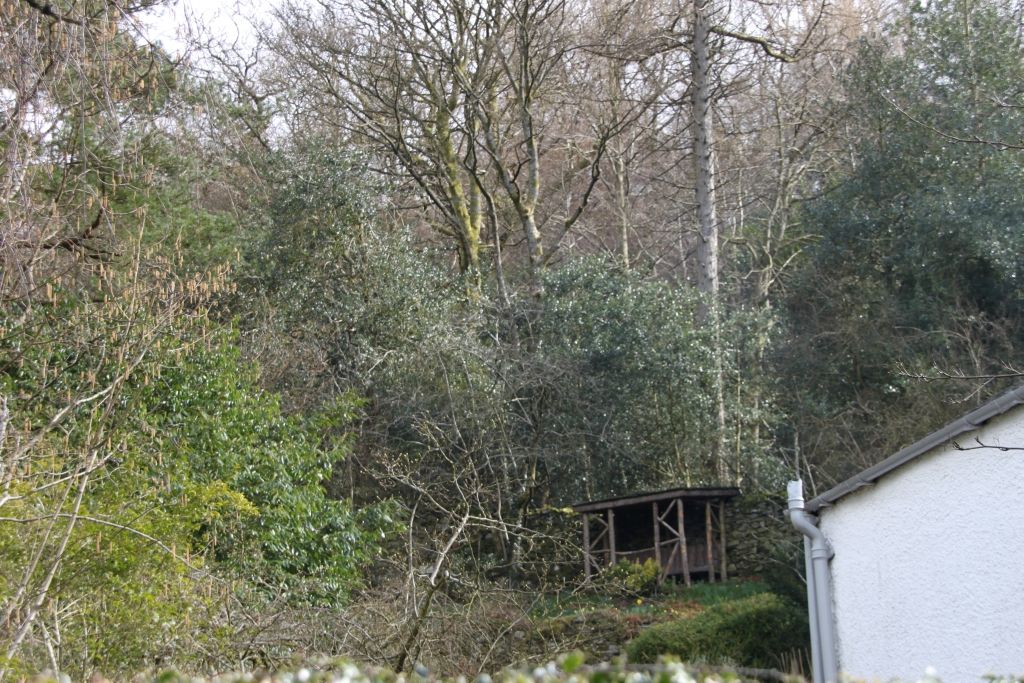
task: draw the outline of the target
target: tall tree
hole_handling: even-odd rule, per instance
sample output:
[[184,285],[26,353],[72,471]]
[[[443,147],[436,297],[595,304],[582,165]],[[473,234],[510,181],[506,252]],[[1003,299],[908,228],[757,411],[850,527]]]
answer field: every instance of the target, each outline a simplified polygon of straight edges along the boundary
[[[720,322],[720,247],[721,216],[716,176],[718,169],[716,136],[719,124],[715,119],[715,111],[727,91],[724,80],[730,69],[723,62],[738,53],[725,54],[726,47],[750,46],[774,60],[793,61],[801,50],[806,49],[817,23],[817,18],[806,26],[794,45],[786,46],[787,35],[757,36],[742,30],[746,15],[731,13],[711,0],[692,0],[689,17],[678,8],[672,22],[662,34],[662,41],[654,44],[660,49],[686,48],[689,52],[689,121],[693,160],[693,175],[696,245],[696,269],[695,284],[704,297],[699,317],[714,330],[718,330]],[[716,358],[716,420],[718,428],[709,455],[723,481],[731,477],[725,461],[726,415],[722,361],[719,354]],[[727,24],[738,20],[741,26],[732,29]]]
[[712,325],[718,303],[719,281],[719,225],[715,178],[716,164],[715,129],[712,108],[712,25],[716,12],[711,0],[693,0],[691,59],[691,113],[692,121],[696,211],[698,236],[696,253],[697,269],[696,279],[697,289],[707,297],[706,306],[713,310],[702,313],[702,317],[710,317]]
[[292,6],[281,13],[284,30],[278,49],[295,98],[304,98],[306,109],[313,98],[330,105],[316,104],[320,125],[344,129],[357,141],[369,143],[381,171],[401,176],[415,187],[438,220],[432,222],[439,232],[452,240],[462,272],[480,272],[484,225],[488,225],[495,258],[508,237],[523,244],[523,258],[535,290],[550,255],[583,215],[598,180],[607,142],[617,131],[619,122],[603,117],[585,126],[558,104],[586,98],[586,83],[573,75],[574,36],[580,23],[564,0],[504,0],[486,3],[441,0],[425,3],[364,2],[356,10],[328,2],[318,16]]
[[354,7],[337,3],[325,3],[318,14],[297,6],[286,6],[280,13],[283,29],[274,47],[281,56],[280,77],[286,79],[285,98],[303,110],[301,117],[322,129],[333,129],[372,145],[383,173],[401,173],[436,212],[435,229],[453,240],[460,271],[479,277],[483,204],[476,179],[477,147],[475,104],[467,95],[466,86],[479,87],[492,54],[475,55],[474,48],[489,21],[483,6],[463,6],[456,3],[394,3],[371,0]]

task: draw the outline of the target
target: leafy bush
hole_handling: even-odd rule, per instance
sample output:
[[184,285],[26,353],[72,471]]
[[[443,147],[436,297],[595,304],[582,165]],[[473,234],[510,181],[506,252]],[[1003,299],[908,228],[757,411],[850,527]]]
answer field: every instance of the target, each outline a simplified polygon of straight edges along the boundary
[[[258,388],[258,366],[242,361],[236,334],[182,303],[158,305],[143,297],[162,298],[138,286],[96,301],[55,292],[59,302],[27,311],[0,310],[0,397],[8,398],[4,456],[13,462],[0,524],[0,608],[12,618],[0,627],[0,667],[26,675],[48,660],[79,680],[98,669],[108,674],[131,672],[158,659],[193,666],[233,649],[231,662],[240,661],[232,641],[245,610],[281,610],[281,604],[331,606],[344,603],[394,525],[388,504],[353,506],[328,496],[323,484],[349,450],[346,435],[356,399],[339,400],[307,419],[282,414],[277,396]],[[59,649],[49,638],[59,632]],[[34,600],[46,609],[31,610]]]
[[[744,312],[723,316],[719,337],[698,322],[699,298],[689,291],[597,259],[564,265],[546,276],[543,313],[534,329],[547,380],[543,390],[552,449],[558,454],[546,465],[552,488],[565,499],[576,500],[663,488],[667,476],[710,485],[718,476],[701,447],[714,442],[716,368],[721,364],[727,383],[739,375],[736,365],[755,352],[755,332],[764,322]],[[754,378],[745,370],[742,392],[731,386],[725,387],[727,421],[743,434],[735,460],[729,463],[730,470],[766,476],[771,463],[746,427],[771,422],[767,388],[760,394],[765,402],[755,411],[732,397],[757,391]]]
[[808,628],[805,616],[798,608],[776,595],[769,593],[763,593],[739,600],[711,606],[693,618],[659,624],[646,629],[627,646],[627,653],[631,660],[642,662],[655,661],[659,655],[673,654],[687,661],[728,662],[749,666],[772,668],[780,666],[783,655],[805,647],[808,639]]
[[656,588],[661,566],[653,559],[649,558],[644,562],[640,563],[624,560],[606,569],[595,583],[595,587],[599,593],[618,593],[625,592],[631,595],[646,595],[652,593]]
[[[244,362],[232,330],[209,330],[205,345],[165,366],[159,376],[134,389],[133,421],[141,440],[136,444],[142,475],[167,477],[171,485],[154,493],[151,504],[194,522],[193,544],[211,550],[212,558],[272,592],[286,592],[292,602],[331,605],[344,604],[350,590],[361,582],[361,571],[377,555],[381,539],[396,528],[389,504],[367,505],[356,511],[347,501],[329,498],[324,487],[336,464],[348,454],[347,428],[359,401],[346,395],[307,419],[282,414],[276,395],[258,389],[258,366]],[[191,501],[186,509],[176,501]]]

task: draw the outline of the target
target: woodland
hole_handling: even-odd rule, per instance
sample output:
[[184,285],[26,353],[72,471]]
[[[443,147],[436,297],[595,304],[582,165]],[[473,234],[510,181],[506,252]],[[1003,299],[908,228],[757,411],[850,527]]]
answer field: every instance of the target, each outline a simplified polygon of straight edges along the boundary
[[421,661],[442,672],[475,674],[565,647],[554,635],[527,653],[531,619],[547,596],[577,589],[583,577],[574,502],[679,486],[737,485],[747,494],[777,494],[796,475],[818,493],[1018,381],[1024,371],[1024,32],[1020,0],[284,0],[246,43],[199,31],[183,57],[149,36],[144,19],[162,0],[0,0],[0,681],[43,671],[122,676],[166,666],[203,673],[271,666],[296,656],[341,655],[403,671]]

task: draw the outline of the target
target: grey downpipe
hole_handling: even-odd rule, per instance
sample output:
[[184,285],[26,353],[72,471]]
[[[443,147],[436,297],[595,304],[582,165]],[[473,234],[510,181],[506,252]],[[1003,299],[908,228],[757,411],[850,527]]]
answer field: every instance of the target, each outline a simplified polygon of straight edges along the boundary
[[788,483],[789,504],[788,508],[790,521],[810,542],[809,598],[813,587],[813,602],[809,599],[809,607],[811,611],[811,628],[817,632],[817,639],[812,632],[812,659],[814,645],[817,641],[820,672],[815,670],[815,683],[838,683],[838,667],[834,634],[829,564],[832,553],[825,536],[816,525],[816,519],[805,511],[802,480]]
[[803,541],[805,561],[805,570],[809,616],[809,627],[811,642],[812,670],[814,683],[822,683],[824,679],[821,658],[821,645],[818,620],[819,616],[816,597],[813,565],[811,551],[811,540],[804,535]]

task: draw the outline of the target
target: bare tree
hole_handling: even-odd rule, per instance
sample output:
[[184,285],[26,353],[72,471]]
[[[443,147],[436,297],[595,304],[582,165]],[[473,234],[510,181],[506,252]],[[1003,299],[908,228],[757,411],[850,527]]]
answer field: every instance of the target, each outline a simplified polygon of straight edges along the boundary
[[451,3],[387,2],[371,0],[352,7],[338,3],[325,3],[321,12],[314,15],[294,5],[281,10],[282,32],[275,45],[281,58],[280,73],[290,83],[285,96],[304,118],[369,144],[377,156],[379,171],[409,179],[439,219],[432,227],[453,241],[461,271],[479,276],[483,206],[476,177],[479,159],[475,103],[467,89],[480,88],[490,54],[475,54],[488,20],[483,7]]
[[380,171],[411,182],[436,219],[431,225],[453,243],[461,272],[479,273],[487,224],[496,258],[504,240],[521,241],[534,290],[539,292],[541,271],[583,214],[597,186],[608,142],[622,125],[606,116],[584,124],[564,105],[587,98],[588,83],[580,78],[575,39],[580,21],[566,0],[505,0],[483,3],[444,0],[394,3],[372,0],[353,8],[328,2],[317,15],[289,6],[280,14],[284,29],[277,47],[294,106],[315,112],[318,125],[336,128],[371,146]]

